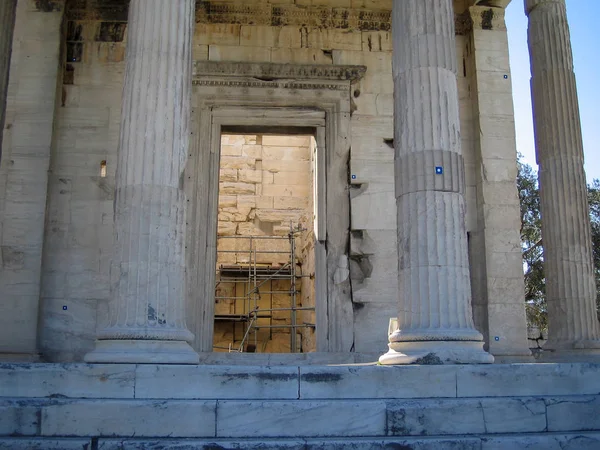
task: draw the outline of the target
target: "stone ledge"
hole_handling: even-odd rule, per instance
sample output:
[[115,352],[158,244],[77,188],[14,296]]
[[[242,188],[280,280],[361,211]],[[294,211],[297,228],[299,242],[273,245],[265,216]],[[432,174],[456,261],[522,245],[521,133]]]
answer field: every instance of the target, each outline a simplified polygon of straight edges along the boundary
[[351,399],[508,397],[597,395],[600,391],[600,364],[568,363],[546,364],[517,364],[478,366],[384,366],[354,364],[269,366],[252,365],[253,358],[243,358],[247,365],[208,365],[186,366],[182,365],[82,364],[0,364],[0,397],[23,398],[140,399],[295,399],[311,400],[326,399]]
[[594,395],[600,392],[600,364],[586,363],[559,363],[555,364],[519,364],[479,366],[457,366],[457,397],[535,396],[551,395],[555,396],[568,395]]
[[116,365],[60,364],[41,364],[0,364],[0,397],[38,397],[42,398],[55,397],[86,398],[133,398],[136,366],[128,364]]
[[106,450],[213,450],[217,448],[223,450],[237,450],[241,449],[256,450],[284,449],[289,450],[352,450],[366,449],[381,450],[393,448],[409,448],[421,450],[511,450],[520,448],[539,449],[563,449],[596,450],[600,445],[600,433],[541,433],[543,434],[521,435],[485,436],[466,437],[462,436],[450,437],[380,438],[291,439],[156,439],[146,440],[137,438],[117,439],[104,438],[94,439],[0,438],[0,450],[77,450],[92,448],[92,444],[97,444],[97,449]]
[[277,367],[211,366],[158,366],[154,365],[144,366],[139,365],[136,370],[136,399],[176,399],[198,399],[215,398],[222,399],[245,398],[278,399],[297,399],[299,386],[298,377],[298,368],[281,366]]
[[281,400],[128,400],[9,399],[0,400],[0,436],[86,437],[90,436],[109,437],[185,438],[239,438],[358,437],[496,435],[508,433],[595,432],[600,430],[600,420],[595,413],[600,403],[600,396],[434,399],[407,400],[403,399]]

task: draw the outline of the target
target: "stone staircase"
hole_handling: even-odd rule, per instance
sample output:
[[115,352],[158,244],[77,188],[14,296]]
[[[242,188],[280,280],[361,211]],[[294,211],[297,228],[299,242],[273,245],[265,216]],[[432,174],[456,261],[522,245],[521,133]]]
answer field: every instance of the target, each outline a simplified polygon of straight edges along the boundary
[[214,366],[39,364],[1,364],[0,369],[0,449],[170,450],[199,449],[475,449],[479,450],[532,449],[600,449],[600,364],[528,364],[473,366],[419,366],[387,367],[370,365],[304,366]]

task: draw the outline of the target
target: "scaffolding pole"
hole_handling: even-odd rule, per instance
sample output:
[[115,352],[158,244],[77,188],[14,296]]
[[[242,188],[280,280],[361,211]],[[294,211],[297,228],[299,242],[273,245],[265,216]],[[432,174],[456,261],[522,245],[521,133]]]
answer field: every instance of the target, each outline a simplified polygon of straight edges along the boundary
[[[231,239],[248,241],[248,250],[217,250],[217,254],[239,254],[248,253],[248,262],[244,264],[227,265],[223,264],[219,265],[215,294],[220,284],[230,283],[236,286],[241,282],[246,283],[245,296],[234,295],[230,296],[214,295],[216,300],[233,300],[234,314],[216,315],[215,320],[232,322],[234,344],[235,340],[236,323],[244,323],[244,333],[238,349],[231,343],[229,347],[229,351],[244,352],[244,346],[253,337],[254,349],[258,349],[258,330],[267,328],[272,339],[272,329],[290,329],[290,350],[292,354],[298,352],[296,335],[299,328],[315,328],[314,324],[304,323],[298,324],[297,311],[314,311],[316,307],[298,307],[297,291],[297,278],[310,277],[297,272],[297,259],[296,244],[297,234],[303,231],[300,227],[295,228],[290,222],[290,230],[287,236],[220,236],[217,240]],[[277,255],[288,255],[288,262],[283,264],[278,268],[267,266],[260,266],[258,262],[258,255]],[[288,240],[290,249],[286,251],[272,250],[258,250],[256,243],[267,240]],[[272,325],[272,314],[267,315],[263,313],[282,312],[290,311],[290,324],[278,325]],[[289,280],[290,286],[289,291],[273,289],[273,284],[267,292],[259,289],[267,283],[276,280]],[[290,307],[273,308],[273,294],[282,294],[287,293],[290,297]],[[259,303],[261,294],[267,294],[271,296],[271,308],[261,308]],[[257,321],[261,319],[271,319],[270,325],[263,325]],[[244,306],[243,311],[238,313],[238,301],[243,301]],[[231,277],[223,274],[238,274]],[[241,276],[245,271],[247,276]]]

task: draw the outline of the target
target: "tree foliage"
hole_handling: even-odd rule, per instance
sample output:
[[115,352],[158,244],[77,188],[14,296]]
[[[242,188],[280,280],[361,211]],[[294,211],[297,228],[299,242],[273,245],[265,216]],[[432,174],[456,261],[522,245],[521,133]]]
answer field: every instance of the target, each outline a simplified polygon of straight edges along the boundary
[[[521,218],[521,236],[525,283],[525,292],[526,308],[528,325],[537,327],[540,331],[547,330],[547,313],[545,295],[545,280],[543,268],[543,244],[541,232],[541,216],[539,190],[537,178],[537,174],[532,167],[523,162],[519,154],[518,165],[517,187],[519,194]],[[600,292],[598,288],[600,284],[600,180],[595,179],[588,187],[588,196],[592,233],[594,266],[597,289],[596,303],[600,308]]]

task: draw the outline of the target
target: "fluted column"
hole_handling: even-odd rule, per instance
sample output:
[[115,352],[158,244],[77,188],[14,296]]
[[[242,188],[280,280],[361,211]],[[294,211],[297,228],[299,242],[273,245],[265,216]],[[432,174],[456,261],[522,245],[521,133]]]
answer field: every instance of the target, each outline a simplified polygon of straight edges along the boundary
[[2,154],[2,143],[4,124],[9,72],[13,37],[13,31],[16,8],[16,0],[4,0],[0,2],[0,159]]
[[437,363],[492,363],[494,358],[483,350],[483,337],[474,327],[471,308],[471,294],[465,221],[464,166],[461,149],[458,96],[456,74],[457,57],[455,47],[453,0],[403,0],[393,2],[393,68],[395,107],[395,181],[396,187],[399,265],[399,329],[390,336],[390,351],[379,359],[382,364],[411,364],[424,357]]
[[554,351],[558,354],[565,350],[577,353],[600,348],[600,335],[596,307],[596,298],[591,233],[579,109],[565,0],[525,0],[526,12],[529,18],[529,43],[532,77],[531,85],[532,89],[536,144],[536,154],[539,170],[545,278],[549,325],[549,340],[543,349]]
[[195,0],[130,0],[126,71],[122,110],[122,117],[116,185],[114,239],[115,243],[112,277],[115,281],[109,326],[99,333],[96,350],[86,356],[86,360],[92,362],[173,363],[198,363],[198,356],[187,343],[194,337],[186,328],[185,319],[184,239],[185,227],[185,196],[182,187],[184,166],[188,153],[192,64],[191,56]]

